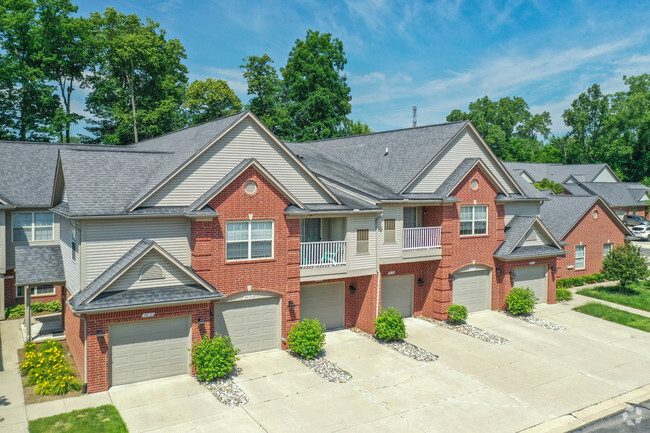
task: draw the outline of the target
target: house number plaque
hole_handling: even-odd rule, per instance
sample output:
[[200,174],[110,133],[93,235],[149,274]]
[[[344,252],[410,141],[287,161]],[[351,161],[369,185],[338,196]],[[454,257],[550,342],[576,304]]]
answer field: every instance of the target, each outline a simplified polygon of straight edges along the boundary
[[144,313],[142,314],[142,318],[149,318],[154,317],[155,313],[153,312],[147,312],[149,313]]

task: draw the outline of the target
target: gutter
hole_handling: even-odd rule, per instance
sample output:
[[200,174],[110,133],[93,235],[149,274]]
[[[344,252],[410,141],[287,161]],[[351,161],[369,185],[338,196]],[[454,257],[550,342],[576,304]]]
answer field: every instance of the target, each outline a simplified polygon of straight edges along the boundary
[[298,218],[306,216],[331,215],[347,215],[368,214],[372,214],[383,213],[383,210],[379,209],[373,210],[363,210],[356,209],[352,210],[347,210],[343,211],[339,210],[333,211],[316,211],[294,212],[283,212],[288,217]]
[[[87,394],[88,372],[88,361],[87,332],[87,321],[85,317],[77,314],[71,309],[73,316],[83,320],[84,324],[84,384],[82,390],[82,394]],[[67,305],[69,305],[66,300]]]
[[379,316],[380,310],[380,304],[379,300],[380,296],[381,280],[381,274],[379,260],[379,244],[378,240],[379,230],[379,226],[380,220],[383,215],[383,212],[375,218],[375,229],[376,233],[375,238],[375,259],[377,276],[376,305],[376,317]]

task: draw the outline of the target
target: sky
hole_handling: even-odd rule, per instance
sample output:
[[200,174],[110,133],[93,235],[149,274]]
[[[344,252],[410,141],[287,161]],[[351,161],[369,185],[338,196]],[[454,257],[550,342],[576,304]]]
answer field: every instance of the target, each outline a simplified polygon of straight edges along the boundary
[[[553,121],[552,132],[559,135],[567,131],[561,116],[576,97],[594,83],[599,83],[606,94],[625,90],[622,77],[650,72],[650,1],[549,0],[465,1],[461,0],[409,1],[369,0],[322,1],[312,0],[249,0],[245,2],[234,0],[77,0],[80,16],[112,7],[123,13],[148,17],[161,24],[169,38],[178,38],[186,49],[190,81],[211,77],[226,80],[244,102],[248,100],[247,87],[240,68],[244,57],[268,53],[277,69],[284,66],[296,39],[304,39],[308,29],[329,33],[342,41],[348,62],[344,70],[351,89],[352,118],[361,120],[377,131],[411,127],[413,119],[413,106],[417,106],[417,125],[442,123],[453,108],[467,111],[469,103],[487,95],[493,100],[508,96],[523,96],[533,113],[550,112]],[[83,110],[83,92],[77,91],[75,110]]]

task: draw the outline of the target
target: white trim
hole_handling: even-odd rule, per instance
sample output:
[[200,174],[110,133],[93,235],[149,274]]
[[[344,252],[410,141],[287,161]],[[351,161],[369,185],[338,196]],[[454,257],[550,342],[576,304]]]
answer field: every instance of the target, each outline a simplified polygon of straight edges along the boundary
[[[41,284],[43,285],[31,286],[30,291],[34,289],[41,288],[47,286],[51,286],[52,291],[51,293],[47,293],[33,294],[29,296],[31,297],[51,296],[56,294],[56,290],[55,285],[51,284]],[[17,285],[15,288],[15,297],[18,298],[24,298],[24,289],[25,287],[29,287],[28,285]],[[23,290],[23,294],[21,295],[18,294],[18,290],[22,288]]]
[[[489,205],[483,204],[475,204],[471,205],[461,205],[460,208],[461,208],[459,216],[459,237],[481,236],[489,235],[488,225],[489,217]],[[463,221],[462,218],[462,207],[468,207],[472,208],[472,219]],[[472,222],[472,234],[462,234],[462,222]],[[486,209],[485,216],[486,216],[485,220],[477,220],[476,217],[476,211],[475,213],[477,207],[483,207]],[[485,221],[485,233],[475,233],[475,222],[482,222]]]
[[[603,257],[605,257],[613,248],[613,243],[611,242],[607,242],[603,244]],[[609,246],[608,248],[606,247]]]
[[[275,227],[274,220],[264,219],[260,220],[234,220],[226,222],[226,262],[230,263],[235,262],[239,262],[261,260],[269,260],[274,259],[274,250],[275,244],[274,240],[275,236]],[[245,223],[248,227],[247,247],[248,257],[240,259],[228,259],[228,244],[237,243],[242,243],[245,241],[228,241],[228,224]],[[251,257],[252,251],[252,245],[253,241],[252,236],[252,227],[253,223],[271,223],[271,239],[258,239],[255,241],[271,241],[271,256],[265,257],[257,257],[253,258]]]
[[[55,225],[53,212],[45,210],[47,211],[26,211],[12,212],[11,217],[11,237],[13,243],[19,243],[44,242],[42,243],[50,242],[50,243],[54,241],[54,233]],[[31,216],[31,239],[23,240],[18,240],[18,241],[14,239],[14,229],[19,228],[17,229],[28,227],[26,226],[15,226],[15,215],[30,214]],[[52,224],[47,226],[35,226],[35,214],[50,214],[52,217]],[[45,239],[35,240],[35,232],[37,227],[40,228],[51,228],[52,232],[52,239]]]
[[[575,270],[581,270],[586,269],[586,245],[576,245],[575,250],[574,262]],[[582,253],[583,252],[581,257],[583,261],[582,267],[578,267],[578,249],[582,249]]]

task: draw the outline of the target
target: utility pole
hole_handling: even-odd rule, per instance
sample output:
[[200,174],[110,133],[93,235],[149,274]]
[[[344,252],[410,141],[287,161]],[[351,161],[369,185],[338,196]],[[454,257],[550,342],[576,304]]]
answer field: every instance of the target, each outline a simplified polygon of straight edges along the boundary
[[417,106],[413,106],[413,127],[416,127],[417,125]]

